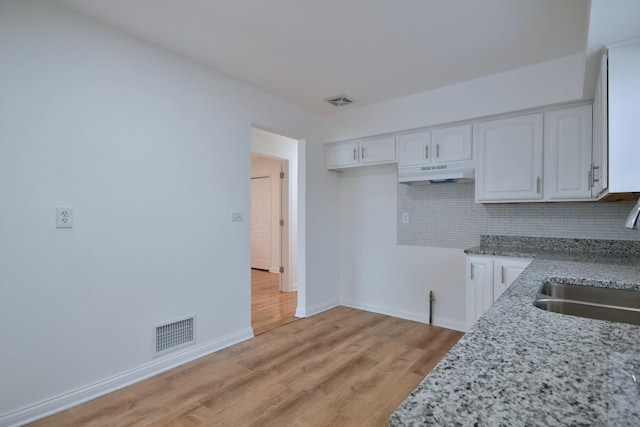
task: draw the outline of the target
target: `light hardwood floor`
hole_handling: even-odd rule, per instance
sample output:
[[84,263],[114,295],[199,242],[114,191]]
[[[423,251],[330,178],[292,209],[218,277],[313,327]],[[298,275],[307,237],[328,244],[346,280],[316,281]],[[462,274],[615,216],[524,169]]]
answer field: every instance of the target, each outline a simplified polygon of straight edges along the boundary
[[390,415],[425,376],[460,338],[462,333],[414,322],[344,307],[339,307],[312,317],[294,322],[121,390],[37,422],[34,426],[334,426],[386,426]]
[[252,298],[251,302],[252,310],[252,327],[254,331],[254,335],[258,335],[275,328],[296,320],[295,313],[297,305],[297,292],[280,292],[279,275],[267,271],[252,269],[251,274]]

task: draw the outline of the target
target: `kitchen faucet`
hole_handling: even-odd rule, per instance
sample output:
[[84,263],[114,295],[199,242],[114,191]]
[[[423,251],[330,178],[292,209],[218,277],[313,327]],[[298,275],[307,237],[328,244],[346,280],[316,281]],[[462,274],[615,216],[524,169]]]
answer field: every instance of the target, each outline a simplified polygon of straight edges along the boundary
[[640,229],[640,219],[639,221],[640,213],[640,198],[638,201],[631,211],[627,218],[625,226],[628,228],[637,230]]

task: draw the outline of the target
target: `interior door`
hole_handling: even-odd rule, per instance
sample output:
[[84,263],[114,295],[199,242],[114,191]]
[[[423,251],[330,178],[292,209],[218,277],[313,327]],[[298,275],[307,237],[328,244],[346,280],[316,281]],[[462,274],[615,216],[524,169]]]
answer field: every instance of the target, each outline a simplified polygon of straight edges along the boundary
[[271,197],[270,190],[271,186],[270,177],[262,177],[258,178],[252,178],[251,185],[251,228],[252,232],[251,236],[251,267],[258,269],[269,270],[271,262],[271,229],[270,225]]

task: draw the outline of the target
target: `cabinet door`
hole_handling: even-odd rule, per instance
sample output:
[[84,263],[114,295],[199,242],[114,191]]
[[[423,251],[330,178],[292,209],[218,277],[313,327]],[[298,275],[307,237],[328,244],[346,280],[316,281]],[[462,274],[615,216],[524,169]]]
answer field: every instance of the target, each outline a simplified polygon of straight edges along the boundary
[[472,124],[436,129],[433,132],[432,148],[434,157],[434,161],[438,163],[449,162],[463,161],[472,159]]
[[398,136],[398,167],[415,166],[427,165],[431,163],[431,155],[430,151],[431,133],[430,131],[424,131],[422,132],[407,134]]
[[603,56],[600,67],[600,72],[597,84],[593,108],[593,136],[592,159],[592,183],[591,194],[594,199],[598,197],[608,189],[608,106],[607,102],[608,96],[607,59],[606,52]]
[[524,258],[506,258],[500,257],[493,260],[493,299],[494,301],[505,291],[507,287],[511,285],[527,266],[531,263],[532,259]]
[[493,301],[492,277],[493,273],[492,268],[493,263],[491,257],[485,257],[467,256],[467,279],[466,283],[467,293],[467,330],[469,330],[473,325],[491,305]]
[[640,151],[639,147],[640,119],[640,40],[624,43],[608,49],[608,156],[609,160],[608,177],[608,190],[613,193],[640,191]]
[[542,164],[543,142],[543,113],[538,113],[497,120],[480,122],[478,126],[478,153],[476,169],[476,200],[480,202],[505,201],[538,200],[542,199]]
[[590,105],[569,108],[544,112],[544,198],[550,200],[591,199],[591,162],[592,140],[592,109]]
[[327,168],[333,168],[357,165],[359,160],[359,146],[358,141],[346,141],[348,142],[335,143],[326,145],[326,162]]
[[360,141],[360,164],[387,163],[396,161],[396,153],[395,136],[388,136],[384,137],[378,137]]

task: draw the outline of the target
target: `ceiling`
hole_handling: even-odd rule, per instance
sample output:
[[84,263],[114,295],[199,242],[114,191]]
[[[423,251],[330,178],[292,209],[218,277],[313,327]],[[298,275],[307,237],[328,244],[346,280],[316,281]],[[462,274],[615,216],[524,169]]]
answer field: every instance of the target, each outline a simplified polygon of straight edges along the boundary
[[335,95],[347,94],[358,102],[340,109],[348,109],[421,92],[586,51],[590,5],[587,0],[267,0],[55,0],[97,19],[207,65],[239,80],[284,98],[309,110],[322,114],[341,111],[322,100]]

